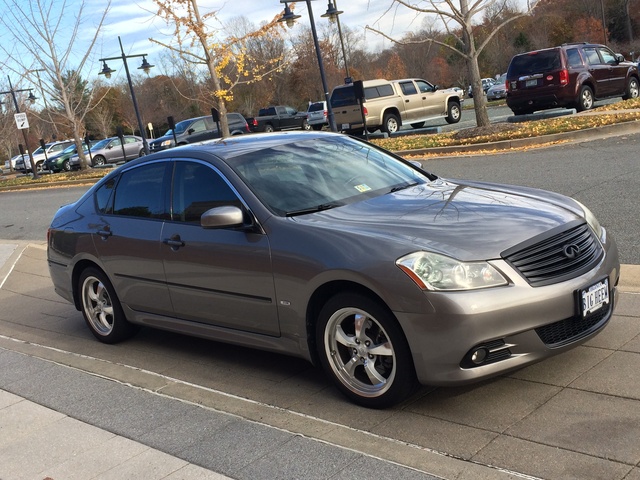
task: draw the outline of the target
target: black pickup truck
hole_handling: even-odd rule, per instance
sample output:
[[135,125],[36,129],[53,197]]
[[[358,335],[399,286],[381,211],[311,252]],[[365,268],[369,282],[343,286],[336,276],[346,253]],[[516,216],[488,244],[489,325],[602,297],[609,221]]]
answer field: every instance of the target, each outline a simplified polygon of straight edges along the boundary
[[253,132],[270,132],[284,130],[291,130],[296,129],[311,130],[307,120],[307,112],[299,112],[292,107],[288,106],[268,106],[270,107],[260,109],[257,117],[249,118],[246,120]]

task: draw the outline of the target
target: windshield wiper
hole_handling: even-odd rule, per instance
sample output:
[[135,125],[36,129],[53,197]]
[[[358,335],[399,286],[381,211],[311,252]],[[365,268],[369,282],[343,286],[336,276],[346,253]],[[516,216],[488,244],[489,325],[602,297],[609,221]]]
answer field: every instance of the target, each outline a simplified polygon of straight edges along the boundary
[[337,202],[328,203],[322,204],[316,206],[298,210],[287,212],[285,216],[294,216],[320,212],[321,211],[327,210],[338,207],[344,205],[344,203]]
[[393,193],[412,187],[416,186],[420,183],[416,182],[415,182],[409,184],[397,186],[390,189],[388,193]]

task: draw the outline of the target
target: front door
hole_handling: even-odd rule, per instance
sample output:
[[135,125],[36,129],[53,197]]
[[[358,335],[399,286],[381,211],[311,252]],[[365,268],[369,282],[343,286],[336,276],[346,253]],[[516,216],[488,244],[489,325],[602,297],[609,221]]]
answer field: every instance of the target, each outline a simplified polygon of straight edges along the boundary
[[175,168],[172,199],[172,220],[165,223],[162,234],[162,256],[169,290],[176,317],[180,318],[238,330],[277,336],[279,328],[270,253],[269,241],[265,235],[233,228],[223,229],[206,229],[200,226],[200,217],[206,211],[217,206],[232,205],[243,207],[239,198],[219,173],[207,164],[194,161],[178,161]]

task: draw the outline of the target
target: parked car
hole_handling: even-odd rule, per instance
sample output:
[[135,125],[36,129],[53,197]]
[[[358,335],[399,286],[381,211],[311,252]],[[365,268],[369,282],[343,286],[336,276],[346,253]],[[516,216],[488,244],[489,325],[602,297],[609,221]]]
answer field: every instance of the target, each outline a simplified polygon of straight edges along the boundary
[[591,109],[595,100],[619,96],[625,99],[638,97],[640,90],[640,78],[637,65],[626,61],[622,55],[616,54],[604,45],[585,43],[572,43],[546,49],[529,52],[514,56],[510,63],[507,74],[507,104],[516,115],[532,113],[537,110],[562,107],[567,108],[574,108],[580,111]]
[[[71,158],[77,153],[77,149],[75,143],[69,145],[61,152],[48,158],[43,165],[43,170],[52,172],[54,173],[62,171],[70,171],[72,168],[70,162]],[[84,141],[81,145],[85,146]]]
[[55,214],[48,232],[48,265],[55,291],[81,311],[92,334],[103,343],[115,343],[130,337],[142,325],[293,355],[321,364],[339,389],[352,400],[367,407],[385,407],[401,401],[412,392],[417,381],[430,385],[460,385],[499,375],[571,349],[591,339],[607,325],[616,304],[620,266],[614,238],[581,203],[566,196],[530,188],[441,178],[374,145],[343,135],[326,132],[288,132],[234,137],[181,147],[179,155],[168,151],[137,159],[109,173],[74,203],[64,206]]
[[[62,141],[56,141],[45,144],[45,148],[39,147],[34,151],[32,155],[37,171],[41,171],[45,162],[48,157],[54,156],[61,152],[75,141],[72,140],[66,140]],[[32,171],[27,154],[24,159],[20,158],[15,165],[15,170],[25,173],[31,172]]]
[[[409,124],[414,128],[421,128],[427,120],[443,118],[450,124],[459,122],[461,115],[461,97],[453,90],[441,90],[438,86],[421,79],[408,79],[392,80],[378,79],[363,81],[364,94],[365,98],[363,104],[365,112],[366,127],[369,132],[380,130],[387,133],[396,133],[403,124]],[[334,87],[330,100],[337,128],[346,133],[362,133],[364,128],[360,106],[356,98],[353,84],[347,84]]]
[[6,170],[10,170],[19,171],[16,169],[18,162],[19,161],[23,162],[26,158],[28,162],[28,154],[26,151],[24,155],[23,155],[21,154],[16,155],[12,157],[8,160],[5,160],[4,169]]
[[328,112],[326,100],[317,102],[310,103],[307,112],[307,121],[310,126],[315,130],[321,130],[323,126],[328,125]]
[[[482,78],[481,81],[482,85],[483,93],[486,94],[491,86],[493,86],[496,82],[496,80],[492,78]],[[469,98],[473,98],[473,90],[471,85],[469,85],[468,89],[467,94]]]
[[305,130],[310,130],[311,128],[307,118],[307,112],[298,112],[295,108],[288,106],[270,106],[259,110],[258,116],[247,119],[250,127],[253,132],[268,132],[290,130],[300,129]]
[[[210,139],[217,138],[220,136],[217,125],[213,120],[213,116],[202,116],[181,121],[175,125],[175,135],[178,146]],[[250,133],[250,129],[246,120],[240,113],[227,113],[227,118],[230,134],[235,135]],[[169,129],[163,136],[149,142],[149,147],[151,152],[155,152],[176,146],[172,128]]]
[[492,100],[496,100],[506,98],[507,87],[506,86],[506,73],[503,73],[497,80],[494,84],[489,87],[486,93],[488,101]]
[[[123,150],[123,144],[119,137],[111,137],[98,141],[91,146],[91,167],[102,166],[109,163],[116,163],[129,161],[145,154],[142,137],[127,135],[123,136],[124,142],[124,153]],[[76,155],[70,159],[70,165],[71,169],[76,169],[80,168],[80,158]],[[88,150],[85,149],[85,155],[88,155]]]

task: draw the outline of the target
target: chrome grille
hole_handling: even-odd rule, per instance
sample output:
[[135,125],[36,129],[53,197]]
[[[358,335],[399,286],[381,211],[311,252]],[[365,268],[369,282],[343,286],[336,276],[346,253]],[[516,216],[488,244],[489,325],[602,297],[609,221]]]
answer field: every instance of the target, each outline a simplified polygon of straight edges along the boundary
[[510,264],[533,286],[542,286],[560,282],[580,275],[591,269],[601,258],[603,254],[602,246],[586,223],[574,222],[567,227],[536,237],[530,241],[503,252],[502,256]]

